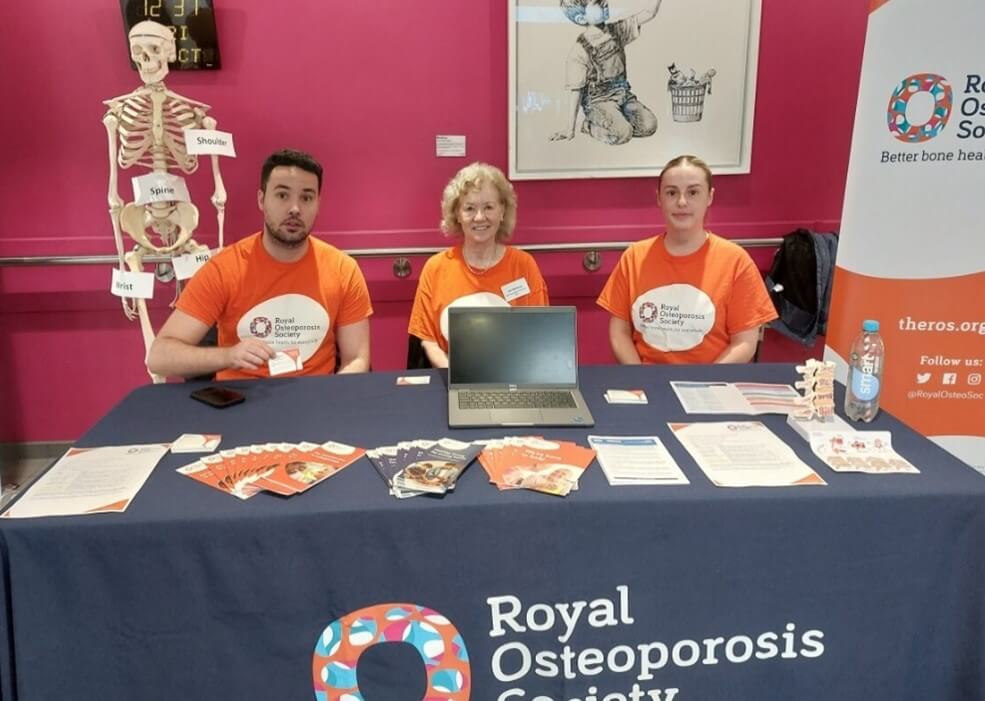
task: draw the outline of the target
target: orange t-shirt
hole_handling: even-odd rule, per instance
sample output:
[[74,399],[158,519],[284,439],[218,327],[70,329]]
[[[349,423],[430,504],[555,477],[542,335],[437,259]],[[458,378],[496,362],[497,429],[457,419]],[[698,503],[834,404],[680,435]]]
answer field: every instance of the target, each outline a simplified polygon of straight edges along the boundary
[[712,234],[699,250],[686,256],[672,256],[666,251],[663,235],[636,242],[625,251],[596,302],[616,317],[632,323],[634,344],[643,363],[712,363],[728,346],[733,335],[778,318],[760,273],[746,251],[736,244]]
[[[336,328],[363,320],[373,313],[365,280],[355,260],[329,244],[310,236],[308,252],[296,263],[282,263],[271,257],[262,244],[261,234],[257,233],[223,249],[194,275],[178,299],[176,308],[208,325],[218,325],[218,346],[228,348],[249,337],[262,340],[275,350],[298,348],[303,366],[297,375],[332,373],[336,366]],[[268,368],[263,366],[257,370],[221,370],[216,379],[233,379],[270,376]]]
[[476,274],[468,268],[463,257],[461,246],[457,245],[434,255],[425,263],[420,276],[409,323],[408,333],[423,340],[436,341],[441,349],[448,352],[448,306],[547,306],[549,302],[546,284],[533,257],[524,251],[509,247],[499,262],[481,274]]

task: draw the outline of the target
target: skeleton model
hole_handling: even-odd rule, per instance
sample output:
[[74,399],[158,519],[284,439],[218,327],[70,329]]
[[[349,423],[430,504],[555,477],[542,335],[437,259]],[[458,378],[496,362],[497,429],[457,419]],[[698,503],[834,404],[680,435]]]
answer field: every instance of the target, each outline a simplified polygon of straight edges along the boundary
[[804,391],[804,397],[797,401],[798,407],[794,414],[796,418],[807,420],[815,418],[825,422],[832,421],[834,416],[834,391],[833,387],[835,366],[834,362],[821,362],[809,358],[804,366],[797,366],[797,372],[803,376],[803,381],[795,383],[795,387]]
[[[198,168],[198,156],[187,154],[184,129],[215,129],[217,121],[205,114],[211,107],[170,92],[162,82],[168,72],[168,62],[176,59],[175,37],[167,27],[152,21],[141,21],[129,31],[131,54],[144,85],[131,93],[104,102],[108,108],[103,120],[108,137],[110,169],[108,202],[121,271],[142,272],[144,256],[148,254],[180,255],[206,249],[192,239],[199,217],[197,208],[189,202],[177,201],[151,202],[147,204],[124,203],[118,192],[118,170],[138,166],[164,176],[174,171],[189,175]],[[217,155],[212,155],[211,162],[215,186],[211,200],[217,211],[219,248],[223,246],[223,229],[226,194],[221,177]],[[123,307],[128,319],[139,316],[146,352],[150,347],[154,337],[144,299],[123,298]],[[122,235],[124,231],[137,243],[132,251],[125,253]],[[158,268],[158,276],[167,281],[171,276],[170,265],[164,264]],[[156,383],[164,379],[151,375]]]

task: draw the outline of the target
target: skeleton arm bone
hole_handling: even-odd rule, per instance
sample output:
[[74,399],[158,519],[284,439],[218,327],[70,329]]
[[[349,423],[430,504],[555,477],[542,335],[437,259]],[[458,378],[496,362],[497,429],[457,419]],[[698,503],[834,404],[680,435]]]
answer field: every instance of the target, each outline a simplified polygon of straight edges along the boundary
[[[227,194],[222,179],[219,167],[219,157],[216,155],[211,155],[211,164],[214,178],[215,190],[211,200],[217,211],[218,235],[218,248],[221,249],[224,244],[224,217]],[[217,121],[213,117],[205,116],[202,121],[203,125],[206,129],[214,130],[217,125]]]
[[107,132],[110,171],[107,200],[114,233],[114,237],[118,255],[119,269],[124,270],[124,253],[119,218],[124,203],[118,192],[118,169],[117,158],[118,154],[117,135],[120,120],[113,114],[112,109],[102,119]]
[[[120,218],[124,203],[118,192],[118,169],[117,156],[118,152],[117,135],[119,120],[113,111],[115,106],[111,105],[110,109],[104,117],[103,122],[107,132],[110,172],[107,199],[118,257],[118,268],[123,272],[126,268]],[[126,317],[131,320],[137,315],[138,310],[134,300],[123,296],[121,302]]]

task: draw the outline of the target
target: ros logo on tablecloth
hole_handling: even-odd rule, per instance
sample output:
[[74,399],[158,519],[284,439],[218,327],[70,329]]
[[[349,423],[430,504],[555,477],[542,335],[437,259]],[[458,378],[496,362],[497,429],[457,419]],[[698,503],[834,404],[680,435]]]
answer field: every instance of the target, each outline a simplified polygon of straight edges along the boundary
[[386,603],[363,608],[345,615],[329,624],[319,637],[312,659],[313,681],[316,701],[335,701],[339,699],[362,699],[357,682],[357,669],[360,655],[375,644],[390,642],[403,642],[412,645],[420,655],[426,667],[428,684],[425,698],[441,697],[453,701],[468,701],[470,694],[470,666],[466,646],[455,626],[439,612],[415,604],[399,603]]

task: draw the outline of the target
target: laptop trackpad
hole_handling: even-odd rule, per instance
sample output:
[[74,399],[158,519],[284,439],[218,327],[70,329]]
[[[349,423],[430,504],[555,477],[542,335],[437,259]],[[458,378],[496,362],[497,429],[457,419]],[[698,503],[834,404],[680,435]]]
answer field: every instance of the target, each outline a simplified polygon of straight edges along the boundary
[[542,412],[537,409],[497,409],[490,412],[494,423],[499,424],[534,424],[542,420]]

